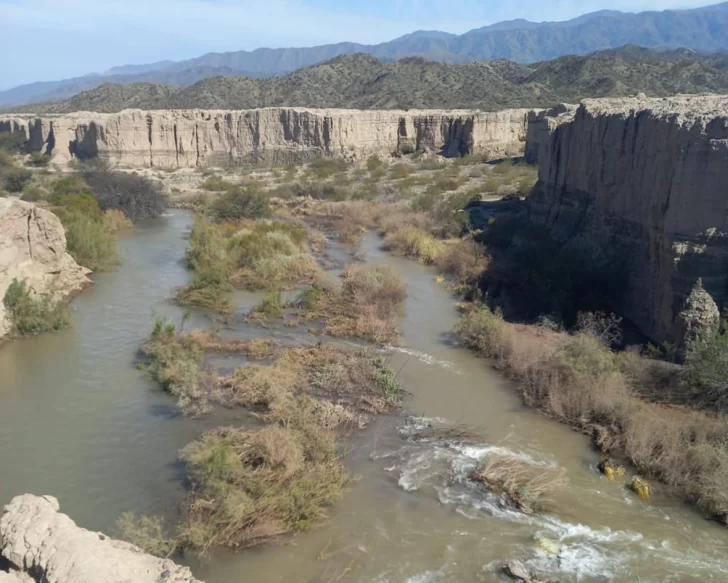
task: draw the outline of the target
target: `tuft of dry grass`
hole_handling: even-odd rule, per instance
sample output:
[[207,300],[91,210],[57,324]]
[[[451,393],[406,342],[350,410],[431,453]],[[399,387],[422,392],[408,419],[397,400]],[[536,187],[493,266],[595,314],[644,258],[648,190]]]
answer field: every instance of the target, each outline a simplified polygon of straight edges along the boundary
[[470,474],[470,479],[483,484],[493,492],[504,495],[510,504],[522,512],[529,514],[546,510],[550,502],[549,498],[553,493],[566,487],[568,482],[563,472],[556,472],[532,466],[512,457],[495,456],[488,459],[484,466]]
[[425,264],[432,264],[439,258],[443,251],[444,247],[442,241],[436,239],[426,231],[414,226],[406,224],[398,228],[389,232],[385,237],[383,243],[383,249],[412,258],[416,259]]

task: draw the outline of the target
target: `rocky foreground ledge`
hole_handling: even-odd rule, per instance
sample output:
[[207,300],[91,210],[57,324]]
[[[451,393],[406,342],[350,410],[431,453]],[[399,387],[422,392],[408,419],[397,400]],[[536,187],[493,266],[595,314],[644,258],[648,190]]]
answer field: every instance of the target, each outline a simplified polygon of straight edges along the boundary
[[168,559],[162,559],[146,554],[134,545],[107,537],[103,534],[78,527],[69,517],[59,512],[59,502],[51,496],[37,496],[26,494],[14,498],[5,508],[0,520],[0,555],[10,563],[10,571],[4,571],[0,562],[0,583],[30,583],[39,581],[52,583],[203,583],[193,577],[189,568],[180,566]]

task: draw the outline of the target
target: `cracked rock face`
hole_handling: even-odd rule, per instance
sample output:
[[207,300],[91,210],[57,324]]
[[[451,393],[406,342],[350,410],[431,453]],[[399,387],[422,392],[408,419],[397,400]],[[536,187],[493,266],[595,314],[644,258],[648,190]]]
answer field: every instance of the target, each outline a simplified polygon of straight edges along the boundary
[[291,162],[317,156],[365,157],[372,154],[387,155],[397,151],[429,150],[448,156],[478,153],[491,157],[523,154],[529,110],[519,109],[491,112],[480,112],[465,110],[364,110],[277,108],[263,108],[251,110],[159,110],[155,111],[127,110],[110,114],[83,112],[44,116],[12,114],[0,115],[0,131],[19,131],[25,134],[30,150],[51,154],[54,163],[65,164],[74,157],[102,159],[114,165],[134,167],[194,167],[256,162]]
[[584,251],[619,283],[612,297],[613,307],[635,323],[653,340],[683,346],[686,340],[704,334],[697,329],[702,326],[712,327],[715,311],[704,296],[700,303],[705,309],[691,321],[704,324],[687,324],[683,315],[696,312],[690,298],[698,280],[719,311],[725,307],[728,290],[728,96],[694,95],[662,98],[585,99],[572,117],[550,128],[546,147],[539,150],[539,183],[528,201],[529,217],[545,226],[554,238]]
[[14,279],[24,281],[39,293],[51,291],[60,295],[67,295],[84,287],[89,281],[87,277],[88,270],[78,265],[66,251],[66,242],[64,229],[59,219],[52,212],[37,207],[33,204],[10,198],[0,198],[0,339],[10,331],[11,326],[2,300],[8,287]]
[[0,583],[25,581],[26,573],[33,573],[33,580],[53,583],[202,583],[193,577],[189,568],[180,566],[168,559],[162,559],[146,554],[132,544],[108,538],[103,534],[78,527],[69,517],[59,512],[58,500],[50,496],[35,496],[27,494],[14,498],[5,508],[0,520],[0,554],[12,565],[10,574],[0,572]]

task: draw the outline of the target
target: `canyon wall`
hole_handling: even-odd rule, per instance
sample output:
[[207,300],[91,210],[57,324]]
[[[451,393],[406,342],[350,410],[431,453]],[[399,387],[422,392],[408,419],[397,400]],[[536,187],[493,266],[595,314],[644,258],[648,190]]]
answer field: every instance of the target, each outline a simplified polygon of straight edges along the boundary
[[526,138],[528,109],[491,112],[424,110],[352,110],[284,108],[265,108],[239,111],[165,110],[154,111],[128,110],[111,114],[81,112],[61,115],[38,115],[0,114],[0,131],[19,131],[25,134],[30,150],[51,154],[55,163],[64,164],[75,158],[99,158],[123,167],[193,167],[255,162],[289,162],[317,156],[365,157],[372,154],[388,155],[396,151],[430,150],[448,156],[480,153],[490,157],[522,154]]
[[188,567],[179,566],[169,559],[162,559],[146,554],[135,546],[79,527],[67,516],[59,512],[58,500],[50,496],[36,496],[25,494],[14,498],[5,508],[0,520],[0,554],[9,564],[9,572],[0,567],[0,582],[40,581],[50,583],[202,583],[193,577]]
[[89,281],[87,277],[88,270],[78,265],[66,251],[66,241],[64,229],[59,219],[49,211],[37,207],[33,204],[10,198],[0,198],[0,339],[11,331],[12,324],[9,319],[2,299],[13,280],[25,281],[39,293],[50,291],[62,295],[67,295],[84,287]]
[[612,293],[613,307],[639,326],[651,339],[684,347],[687,341],[715,330],[728,293],[728,96],[698,95],[658,99],[636,98],[584,100],[572,118],[551,126],[546,146],[539,154],[539,182],[528,200],[529,219],[546,226],[552,236],[589,254],[594,263],[612,275],[619,288]]

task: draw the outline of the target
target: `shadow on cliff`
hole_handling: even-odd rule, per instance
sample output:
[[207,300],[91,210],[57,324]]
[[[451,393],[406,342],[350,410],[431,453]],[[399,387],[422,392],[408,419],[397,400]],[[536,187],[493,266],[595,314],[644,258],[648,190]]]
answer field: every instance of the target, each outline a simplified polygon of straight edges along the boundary
[[512,321],[532,322],[546,316],[568,328],[574,325],[578,312],[612,311],[610,299],[620,290],[620,278],[617,272],[597,265],[578,249],[555,241],[543,227],[528,221],[525,201],[518,199],[476,202],[468,207],[472,225],[481,230],[476,239],[487,247],[491,262],[479,283],[479,291],[484,301],[492,307],[500,307],[505,318]]

